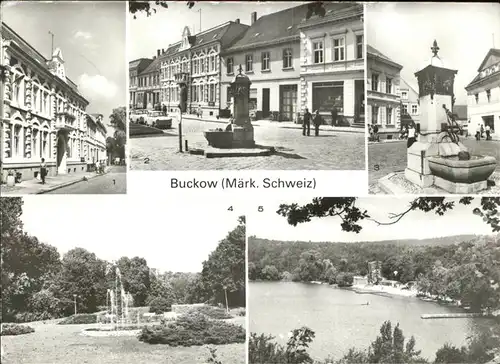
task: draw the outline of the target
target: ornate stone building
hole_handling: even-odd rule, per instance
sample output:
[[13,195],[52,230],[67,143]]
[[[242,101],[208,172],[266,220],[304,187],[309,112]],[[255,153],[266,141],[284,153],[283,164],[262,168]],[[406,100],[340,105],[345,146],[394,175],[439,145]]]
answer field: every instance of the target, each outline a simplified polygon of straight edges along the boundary
[[[153,59],[145,58],[141,58],[136,60],[129,62],[129,101],[130,109],[141,109],[146,108],[147,104],[144,99],[144,94],[146,81],[146,77],[143,73],[153,61]],[[159,69],[157,73],[159,76]]]
[[87,165],[96,161],[92,151],[99,150],[101,155],[105,156],[106,150],[105,140],[97,135],[103,134],[105,138],[105,129],[100,120],[96,121],[95,135],[89,128],[89,118],[85,111],[89,103],[79,92],[75,83],[66,76],[63,56],[59,48],[55,49],[50,60],[46,59],[8,26],[2,22],[2,90],[1,115],[2,129],[1,133],[2,179],[11,171],[23,174],[21,179],[32,179],[38,175],[41,158],[45,159],[50,175],[80,172],[87,170]]
[[189,29],[185,27],[180,41],[168,47],[165,52],[161,51],[159,57],[161,64],[160,74],[161,90],[161,104],[166,106],[168,111],[172,112],[176,111],[180,101],[180,93],[179,82],[184,81],[187,86],[187,111],[194,114],[200,107],[206,116],[214,116],[219,115],[221,105],[220,90],[221,54],[244,34],[249,25],[240,24],[239,18],[234,21],[230,21],[192,36]]

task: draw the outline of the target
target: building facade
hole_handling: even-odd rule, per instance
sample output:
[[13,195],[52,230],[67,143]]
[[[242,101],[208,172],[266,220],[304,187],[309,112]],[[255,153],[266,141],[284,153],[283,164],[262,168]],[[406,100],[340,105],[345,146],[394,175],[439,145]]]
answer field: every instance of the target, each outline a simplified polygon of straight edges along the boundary
[[299,110],[300,66],[300,38],[298,26],[305,17],[307,10],[307,4],[257,18],[257,12],[250,13],[251,25],[243,37],[224,53],[221,75],[221,104],[223,108],[231,109],[232,103],[231,96],[229,92],[230,84],[238,73],[240,68],[251,79],[250,100],[250,110],[256,119],[271,118],[278,120],[296,121]]
[[367,45],[367,85],[368,89],[367,96],[367,121],[369,125],[378,125],[381,139],[392,139],[398,136],[400,128],[400,109],[401,104],[400,91],[400,73],[402,66],[393,61],[370,45]]
[[491,48],[478,69],[478,73],[471,83],[465,87],[467,94],[468,115],[470,122],[470,132],[473,132],[479,123],[484,126],[489,125],[492,131],[493,136],[497,139],[500,131],[500,49]]
[[[140,109],[145,108],[144,101],[144,94],[142,85],[146,82],[141,74],[154,60],[147,58],[141,58],[136,60],[129,62],[129,103],[130,109]],[[141,88],[140,93],[137,89]]]
[[[89,146],[92,142],[88,135],[87,115],[85,110],[89,103],[79,92],[75,83],[66,76],[63,56],[59,48],[55,49],[50,60],[45,58],[9,27],[2,23],[2,93],[3,97],[1,115],[2,129],[1,133],[2,179],[5,180],[7,173],[19,173],[22,180],[38,177],[40,161],[43,157],[47,165],[49,175],[72,173],[85,171],[88,164],[92,163]],[[103,133],[100,127],[98,133]]]
[[306,107],[311,111],[319,110],[325,120],[329,120],[333,106],[337,110],[338,116],[343,123],[364,125],[365,106],[364,71],[363,5],[350,3],[336,3],[324,2],[326,13],[324,17],[313,16],[299,25],[300,38],[300,108],[303,113]]
[[166,106],[168,111],[173,112],[178,108],[180,101],[180,92],[179,83],[183,82],[187,88],[187,112],[196,113],[200,109],[205,116],[218,116],[221,108],[221,76],[221,54],[244,34],[248,26],[240,23],[239,18],[234,21],[230,21],[192,36],[189,27],[184,28],[181,41],[169,46],[165,52],[161,52],[160,61],[161,104]]
[[418,92],[402,78],[400,78],[399,94],[401,102],[399,111],[400,117],[401,127],[402,127],[411,123],[415,123],[416,124],[420,122],[420,118],[419,101]]

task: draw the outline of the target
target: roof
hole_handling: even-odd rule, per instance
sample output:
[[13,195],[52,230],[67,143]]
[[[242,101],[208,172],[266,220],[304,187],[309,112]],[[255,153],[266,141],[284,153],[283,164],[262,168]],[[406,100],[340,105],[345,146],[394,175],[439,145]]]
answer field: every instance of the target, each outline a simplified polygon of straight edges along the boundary
[[367,54],[373,56],[373,57],[382,59],[395,65],[401,69],[403,68],[403,67],[378,50],[372,46],[367,44]]
[[452,113],[456,115],[457,119],[462,120],[467,119],[467,105],[454,105],[453,108]]
[[[242,38],[232,45],[226,52],[232,52],[258,46],[266,46],[269,42],[276,43],[285,40],[294,41],[299,40],[300,33],[299,26],[308,22],[305,18],[308,11],[308,3],[297,6],[263,16],[257,19],[253,25],[251,25]],[[324,2],[324,6],[327,13],[323,19],[329,19],[337,10],[354,7],[352,3],[338,3]],[[311,17],[311,21],[319,17]]]
[[143,74],[154,72],[158,72],[159,71],[160,63],[160,59],[157,57],[152,60],[152,61],[144,70],[140,72],[141,76]]
[[[465,88],[467,91],[473,86],[477,83],[486,79],[490,79],[488,78],[493,75],[497,75],[497,74],[500,70],[489,75],[485,76],[482,77],[481,74],[482,70],[487,67],[486,65],[492,56],[498,58],[500,58],[500,49],[491,48],[486,55],[477,71],[478,73],[474,78]],[[492,64],[488,65],[489,66]]]
[[152,59],[148,58],[138,58],[140,59],[133,60],[129,62],[129,68],[133,68],[137,67],[143,62],[152,62]]
[[[55,79],[61,79],[50,71],[49,66],[50,60],[47,59],[32,46],[23,38],[13,30],[13,29],[3,22],[2,23],[1,31],[2,37],[6,40],[11,40],[20,47],[26,54],[43,68],[45,69],[53,75]],[[88,103],[88,101],[82,96],[77,87],[76,83],[71,80],[70,78],[66,77],[66,84],[77,94]],[[54,56],[58,56],[62,58],[60,49],[56,48],[54,52]],[[60,81],[64,83],[63,79]]]
[[308,19],[304,19],[298,28],[304,28],[316,26],[350,18],[363,16],[363,4],[354,2],[323,2],[323,5],[326,11],[325,16],[323,17],[317,15],[313,15]]
[[406,80],[401,77],[400,76],[400,89],[404,88],[405,87],[401,87],[402,84],[406,86],[407,86],[408,89],[412,91],[416,94],[418,95],[418,93],[413,86],[409,84]]
[[478,69],[477,72],[481,72],[485,66],[486,63],[490,57],[490,56],[494,55],[492,56],[500,57],[500,49],[492,48],[491,48],[486,55]]

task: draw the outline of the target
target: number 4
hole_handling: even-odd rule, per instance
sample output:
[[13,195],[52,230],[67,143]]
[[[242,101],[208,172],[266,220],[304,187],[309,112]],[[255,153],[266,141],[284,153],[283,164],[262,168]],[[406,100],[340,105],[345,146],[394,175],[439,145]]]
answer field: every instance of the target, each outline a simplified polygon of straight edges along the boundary
[[233,206],[230,206],[228,209],[228,211],[233,211]]

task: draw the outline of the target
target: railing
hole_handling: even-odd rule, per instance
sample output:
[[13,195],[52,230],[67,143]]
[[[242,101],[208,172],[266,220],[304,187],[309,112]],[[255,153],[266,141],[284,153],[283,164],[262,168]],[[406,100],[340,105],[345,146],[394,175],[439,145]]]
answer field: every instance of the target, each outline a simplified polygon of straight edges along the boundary
[[328,62],[313,64],[303,64],[301,65],[306,73],[327,72],[342,72],[349,71],[364,70],[364,60],[362,57],[361,59],[341,61]]
[[61,113],[56,114],[56,119],[55,126],[57,129],[61,129],[72,130],[76,129],[79,126],[75,126],[75,120],[76,120],[75,116],[65,112]]
[[185,72],[175,73],[174,76],[175,82],[180,83],[189,83],[190,75],[189,73]]

